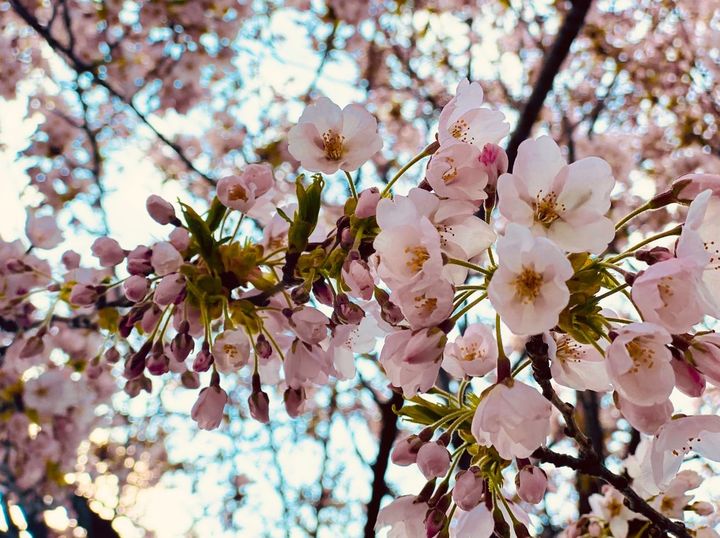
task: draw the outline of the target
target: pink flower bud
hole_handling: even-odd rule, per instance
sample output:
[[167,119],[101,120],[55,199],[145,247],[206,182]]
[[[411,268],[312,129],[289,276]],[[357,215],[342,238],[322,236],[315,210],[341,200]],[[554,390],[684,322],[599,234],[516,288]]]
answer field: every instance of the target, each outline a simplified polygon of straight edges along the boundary
[[127,269],[130,274],[133,275],[137,274],[146,275],[152,272],[152,264],[150,263],[152,252],[149,248],[143,245],[140,245],[127,254]]
[[547,486],[547,474],[537,466],[527,465],[517,474],[515,479],[518,495],[522,500],[531,504],[537,504],[543,499]]
[[155,289],[153,297],[153,301],[158,305],[165,306],[175,303],[182,297],[181,295],[185,288],[185,278],[182,274],[176,273],[174,274],[169,274],[163,277],[158,284]]
[[269,398],[267,394],[261,390],[257,392],[253,392],[248,399],[249,410],[252,417],[259,422],[266,424],[269,422]]
[[484,493],[484,483],[482,477],[478,477],[472,470],[466,470],[459,472],[456,476],[456,483],[452,492],[452,498],[461,510],[469,511],[476,507],[482,500]]
[[91,247],[93,255],[97,257],[101,266],[104,267],[113,267],[122,262],[125,258],[125,252],[116,240],[108,237],[98,237],[93,243]]
[[508,170],[509,161],[506,152],[499,146],[488,142],[483,148],[479,157],[479,160],[486,170],[488,177],[488,185],[493,188],[496,185],[498,177]]
[[435,442],[427,443],[420,447],[417,454],[417,463],[418,467],[427,480],[443,476],[447,473],[450,466],[450,454],[446,448]]
[[355,216],[362,219],[375,216],[378,203],[381,197],[378,187],[370,187],[372,188],[366,189],[359,193],[358,200],[355,210]]
[[81,306],[86,306],[94,304],[98,297],[98,294],[94,286],[91,286],[83,284],[76,284],[72,289],[70,296],[70,300],[71,304]]
[[715,509],[713,505],[709,502],[703,501],[698,501],[689,506],[690,508],[700,516],[708,516],[714,513]]
[[131,275],[123,284],[123,290],[126,297],[129,301],[136,302],[142,300],[148,292],[149,286],[149,281],[144,276],[138,275]]
[[146,365],[149,373],[153,375],[162,375],[169,371],[169,361],[167,356],[165,355],[161,346],[159,350],[154,350],[152,354],[150,354],[147,360]]
[[176,227],[169,235],[169,240],[172,245],[180,252],[184,251],[189,247],[190,243],[190,236],[188,231],[184,228],[180,227]]
[[136,397],[142,390],[150,394],[152,390],[152,384],[149,378],[143,376],[127,380],[124,389],[124,391],[132,398]]
[[191,416],[198,424],[201,429],[210,430],[217,428],[220,424],[222,420],[224,407],[228,400],[227,393],[218,386],[213,386],[203,388],[191,411]]
[[78,268],[80,264],[81,258],[80,254],[72,250],[69,250],[63,253],[61,260],[66,269],[71,270]]
[[163,276],[178,271],[183,262],[182,256],[171,243],[163,241],[155,244],[152,249],[151,264],[157,274]]
[[162,310],[155,305],[152,305],[152,307],[146,310],[142,317],[140,321],[141,326],[143,331],[147,333],[151,333],[157,324],[160,319],[162,312]]
[[437,536],[444,526],[446,521],[446,514],[442,511],[436,508],[429,511],[425,520],[426,538],[432,538]]
[[160,224],[165,225],[174,222],[178,220],[175,214],[175,210],[171,204],[159,196],[153,194],[148,197],[146,201],[146,209],[151,218]]
[[120,358],[120,355],[116,348],[112,347],[107,350],[104,355],[105,361],[110,364],[114,364],[118,362]]
[[208,370],[214,361],[214,356],[210,353],[207,342],[204,342],[200,352],[196,356],[193,362],[192,369],[196,372],[203,372]]
[[304,389],[300,388],[297,389],[289,388],[284,392],[284,402],[288,415],[293,418],[297,417],[304,411],[305,397]]
[[175,359],[177,361],[181,362],[185,360],[194,349],[194,339],[187,333],[178,333],[173,339],[170,344],[170,352]]
[[423,443],[416,435],[408,435],[398,440],[395,445],[391,453],[391,461],[395,464],[401,466],[407,466],[416,463],[418,450]]
[[199,376],[196,372],[190,371],[186,371],[181,374],[181,382],[184,388],[193,389],[199,388],[200,384]]
[[673,359],[671,362],[675,375],[675,384],[678,389],[685,394],[691,397],[699,397],[704,393],[706,386],[706,381],[705,376],[692,366],[684,361]]
[[372,297],[375,284],[375,280],[367,263],[360,259],[349,259],[343,264],[342,271],[342,277],[344,282],[350,289],[350,295],[357,298],[369,301]]

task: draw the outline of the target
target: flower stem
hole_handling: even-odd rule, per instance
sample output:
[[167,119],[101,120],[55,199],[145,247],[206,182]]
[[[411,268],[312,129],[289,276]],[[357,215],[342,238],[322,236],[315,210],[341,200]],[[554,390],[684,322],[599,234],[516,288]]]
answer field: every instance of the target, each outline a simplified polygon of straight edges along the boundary
[[683,225],[678,225],[659,234],[654,235],[643,240],[629,248],[623,253],[605,260],[606,263],[612,264],[618,261],[633,255],[635,251],[648,244],[659,239],[680,234]]
[[398,171],[388,183],[381,193],[381,197],[386,197],[390,194],[390,190],[400,177],[415,164],[427,156],[431,155],[436,151],[438,147],[437,143],[432,143],[425,148],[424,150],[414,157],[406,164],[398,170]]
[[359,198],[358,197],[354,181],[350,173],[346,171],[343,171],[347,179],[347,182],[353,198],[357,200]]

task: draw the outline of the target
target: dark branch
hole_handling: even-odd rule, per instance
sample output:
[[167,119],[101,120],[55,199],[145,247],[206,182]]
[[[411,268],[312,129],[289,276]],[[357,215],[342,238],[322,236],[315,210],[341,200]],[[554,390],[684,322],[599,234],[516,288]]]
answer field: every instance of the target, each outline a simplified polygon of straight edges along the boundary
[[530,136],[531,130],[541,111],[547,96],[552,89],[554,80],[569,52],[571,45],[579,33],[584,23],[586,15],[590,8],[593,0],[574,0],[572,6],[559,30],[552,47],[546,56],[539,75],[532,92],[522,111],[516,127],[507,146],[507,154],[511,168],[514,162],[520,143]]
[[400,407],[403,402],[403,396],[394,392],[392,398],[380,405],[382,425],[380,435],[378,453],[373,468],[372,494],[366,510],[367,517],[364,532],[364,538],[375,538],[374,528],[382,499],[388,491],[385,475],[388,465],[391,450],[398,431],[397,417],[392,407]]

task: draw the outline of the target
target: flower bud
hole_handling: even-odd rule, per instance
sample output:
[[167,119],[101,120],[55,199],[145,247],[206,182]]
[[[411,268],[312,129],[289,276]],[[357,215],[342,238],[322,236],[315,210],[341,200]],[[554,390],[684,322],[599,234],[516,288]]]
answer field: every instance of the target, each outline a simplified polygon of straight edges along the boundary
[[179,362],[185,361],[194,348],[194,339],[186,332],[179,332],[173,339],[170,344],[170,351],[175,360]]
[[149,288],[149,281],[144,276],[138,275],[133,275],[123,282],[123,290],[126,297],[129,301],[137,302],[143,299],[147,293]]
[[188,231],[184,228],[180,227],[176,227],[169,235],[169,241],[175,248],[177,250],[182,253],[189,247],[191,239]]
[[68,250],[63,253],[61,260],[66,269],[69,270],[77,269],[80,265],[81,257],[78,253],[72,250]]
[[425,520],[426,538],[435,538],[445,525],[446,519],[446,514],[440,510],[435,508],[428,512]]
[[259,334],[257,338],[255,349],[258,356],[264,359],[268,359],[272,354],[272,347],[270,343],[263,334]]
[[184,298],[185,282],[185,278],[180,272],[166,275],[162,278],[156,287],[153,296],[153,300],[157,305],[164,306],[172,304],[177,304]]
[[450,454],[446,448],[435,442],[423,444],[419,449],[417,455],[417,463],[418,467],[426,479],[430,479],[443,476],[446,474],[450,466]]
[[207,341],[204,341],[201,350],[196,356],[193,362],[192,369],[196,372],[203,372],[208,370],[214,361],[214,357],[210,352]]
[[536,466],[528,465],[521,469],[515,478],[518,496],[524,501],[533,504],[539,503],[544,497],[547,486],[547,475],[543,470]]
[[105,361],[110,364],[114,364],[118,362],[120,358],[120,354],[115,347],[111,347],[105,352],[104,357]]
[[149,248],[143,245],[140,245],[128,253],[127,258],[127,271],[132,275],[147,275],[151,273],[153,269],[150,260],[151,260],[152,252]]
[[79,306],[86,306],[94,304],[98,297],[98,293],[95,287],[93,286],[82,284],[76,284],[72,289],[69,299],[71,304]]
[[171,204],[159,196],[153,194],[148,197],[146,201],[146,209],[151,218],[161,225],[172,223],[179,226],[180,223],[175,214],[175,210]]
[[284,394],[284,402],[288,415],[293,418],[298,417],[304,410],[305,396],[304,389],[300,388],[297,389],[287,388]]
[[122,262],[125,258],[125,251],[122,249],[117,241],[108,237],[98,237],[93,243],[91,247],[92,254],[99,259],[99,264],[103,267],[113,267]]
[[355,210],[355,216],[362,219],[374,216],[376,215],[376,209],[381,197],[378,187],[371,187],[360,192]]
[[200,387],[200,382],[199,375],[195,372],[187,370],[181,374],[181,382],[184,387],[190,389],[196,389]]
[[423,442],[415,435],[409,435],[398,440],[392,450],[391,455],[391,461],[395,464],[401,466],[407,466],[416,463],[418,450],[422,446]]
[[456,475],[456,482],[452,493],[452,497],[456,504],[463,510],[467,511],[471,510],[480,504],[484,494],[484,482],[482,477],[477,476],[473,469],[461,471]]
[[248,399],[249,410],[252,417],[259,422],[266,424],[269,422],[269,397],[265,392],[261,391],[256,392],[254,390]]
[[228,399],[227,393],[223,389],[218,386],[210,386],[201,390],[200,394],[191,411],[191,416],[198,424],[201,429],[210,430],[217,428],[220,424],[222,420],[224,407]]

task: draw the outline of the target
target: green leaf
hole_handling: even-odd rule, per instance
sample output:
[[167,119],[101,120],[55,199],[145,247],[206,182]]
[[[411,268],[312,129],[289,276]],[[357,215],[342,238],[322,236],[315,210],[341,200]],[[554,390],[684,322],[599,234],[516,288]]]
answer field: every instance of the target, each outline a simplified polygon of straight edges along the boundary
[[202,218],[193,208],[186,204],[181,202],[181,206],[187,227],[198,247],[199,254],[203,258],[210,268],[217,271],[222,268],[217,245],[207,224]]
[[206,220],[206,223],[210,231],[213,232],[218,228],[222,221],[226,213],[227,209],[220,201],[216,195],[212,201],[210,207]]

